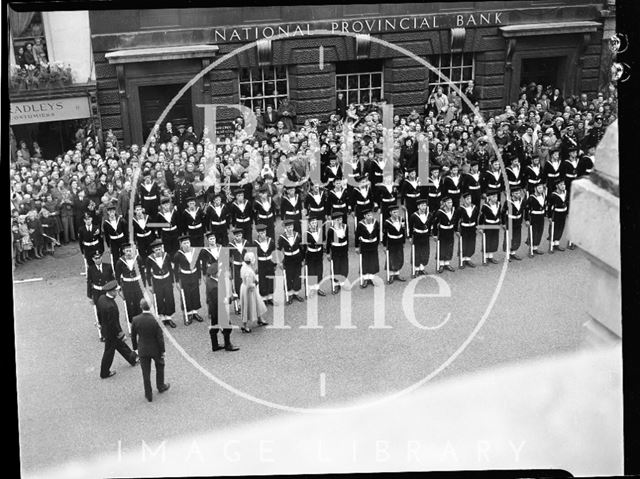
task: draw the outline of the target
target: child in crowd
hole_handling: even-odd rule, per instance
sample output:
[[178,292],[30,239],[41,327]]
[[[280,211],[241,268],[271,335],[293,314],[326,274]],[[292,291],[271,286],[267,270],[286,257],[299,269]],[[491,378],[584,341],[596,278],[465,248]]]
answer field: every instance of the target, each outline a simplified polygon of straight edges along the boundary
[[32,244],[29,228],[26,222],[26,215],[20,215],[18,221],[18,232],[21,245],[20,252],[20,258],[23,262],[32,259],[30,252],[33,248],[33,242]]

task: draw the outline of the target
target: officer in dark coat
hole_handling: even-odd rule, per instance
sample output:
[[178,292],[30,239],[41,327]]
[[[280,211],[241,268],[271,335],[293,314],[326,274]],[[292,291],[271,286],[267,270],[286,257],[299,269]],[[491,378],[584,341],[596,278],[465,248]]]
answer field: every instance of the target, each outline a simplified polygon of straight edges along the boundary
[[119,312],[115,299],[118,285],[115,280],[105,284],[105,294],[98,298],[97,308],[99,321],[102,326],[102,332],[105,339],[105,348],[101,364],[100,377],[104,379],[116,375],[115,371],[110,370],[116,349],[133,367],[137,364],[138,359],[136,353],[132,351],[124,341],[125,335],[121,328],[119,318]]
[[[209,330],[212,348],[213,352],[223,349],[218,342],[218,332],[221,328],[218,325],[218,307],[219,303],[218,298],[218,294],[219,266],[217,262],[209,265],[206,271],[206,300],[211,323]],[[232,329],[229,327],[222,330],[224,341],[224,349],[227,351],[236,351],[240,349],[232,345],[230,338]]]
[[[93,262],[88,265],[87,276],[87,296],[95,309],[97,304],[99,297],[105,293],[105,285],[115,279],[113,269],[111,265],[107,263],[105,264],[102,263],[102,252],[96,251],[93,256]],[[96,318],[98,322],[97,326],[100,333],[100,337],[101,341],[104,341],[104,337],[101,331],[101,326],[96,309]]]
[[174,192],[174,202],[179,212],[183,212],[187,207],[187,199],[195,196],[195,192],[192,184],[186,182],[185,176],[183,171],[179,171],[175,174],[178,181],[176,185]]
[[165,357],[165,346],[163,332],[161,327],[154,317],[146,300],[143,298],[140,302],[141,314],[134,317],[132,324],[131,336],[133,348],[138,352],[142,372],[145,396],[150,403],[152,400],[152,390],[150,378],[151,366],[151,361],[154,360],[156,371],[156,384],[158,392],[162,393],[169,389],[170,384],[164,382]]

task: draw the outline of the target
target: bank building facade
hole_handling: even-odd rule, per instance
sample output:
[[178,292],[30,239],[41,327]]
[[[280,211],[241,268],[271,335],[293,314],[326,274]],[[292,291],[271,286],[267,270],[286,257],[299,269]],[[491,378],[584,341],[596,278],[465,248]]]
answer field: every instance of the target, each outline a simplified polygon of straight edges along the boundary
[[[594,94],[609,82],[610,53],[607,45],[615,27],[615,1],[566,1],[548,2],[535,1],[282,6],[89,11],[91,40],[95,71],[99,121],[104,132],[110,129],[127,144],[143,143],[159,116],[179,90],[203,69],[238,48],[253,43],[251,47],[233,55],[203,76],[178,100],[165,120],[194,126],[195,131],[202,131],[204,120],[202,104],[244,105],[253,109],[270,105],[276,108],[285,95],[296,105],[298,124],[309,118],[327,119],[335,110],[337,93],[342,92],[348,102],[365,103],[384,97],[399,114],[408,114],[413,107],[422,112],[430,91],[445,81],[404,53],[375,40],[388,42],[430,62],[462,89],[469,80],[474,80],[481,110],[491,115],[503,110],[505,105],[517,101],[521,86],[534,82],[559,88],[564,96],[580,93]],[[326,34],[313,34],[320,29]]]

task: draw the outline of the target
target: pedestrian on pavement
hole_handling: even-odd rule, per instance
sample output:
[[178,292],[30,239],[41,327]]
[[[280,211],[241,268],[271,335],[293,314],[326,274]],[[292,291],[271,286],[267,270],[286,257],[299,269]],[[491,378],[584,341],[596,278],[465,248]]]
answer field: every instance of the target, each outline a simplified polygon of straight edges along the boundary
[[104,338],[105,348],[101,364],[100,377],[104,379],[113,376],[116,372],[110,370],[116,349],[133,367],[137,364],[138,360],[137,354],[131,350],[124,340],[125,335],[121,328],[119,318],[119,311],[115,299],[118,294],[117,288],[118,286],[117,281],[113,280],[105,285],[105,294],[98,298],[97,307],[99,321],[102,327],[102,334]]
[[152,390],[150,378],[151,366],[151,360],[154,360],[156,372],[156,385],[159,393],[162,393],[169,389],[170,384],[164,382],[165,355],[165,346],[163,333],[162,329],[151,312],[148,302],[144,298],[140,300],[140,307],[143,312],[133,318],[131,334],[133,348],[138,354],[142,372],[145,396],[148,401],[152,403]]

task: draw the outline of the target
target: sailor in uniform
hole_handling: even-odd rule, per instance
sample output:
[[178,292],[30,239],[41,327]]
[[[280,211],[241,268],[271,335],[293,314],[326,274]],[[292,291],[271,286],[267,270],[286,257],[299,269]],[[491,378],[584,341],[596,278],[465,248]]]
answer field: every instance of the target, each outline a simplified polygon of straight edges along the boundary
[[541,181],[536,184],[534,192],[530,194],[525,203],[525,218],[527,226],[530,228],[532,238],[527,239],[527,245],[531,240],[534,245],[530,246],[534,255],[543,255],[544,253],[538,249],[541,241],[544,229],[545,217],[547,207],[546,200],[545,185]]
[[373,212],[370,208],[363,212],[365,217],[358,223],[355,234],[358,239],[359,243],[358,251],[360,255],[360,262],[361,288],[366,288],[369,284],[374,285],[373,278],[379,271],[378,245],[380,240],[380,226],[377,220],[373,219]]
[[[499,191],[495,190],[486,190],[487,201],[481,206],[478,223],[482,225],[494,227],[499,226],[500,222],[500,206],[498,202]],[[485,238],[485,248],[483,262],[485,264],[492,263],[496,264],[499,262],[493,258],[493,254],[497,251],[499,243],[499,228],[488,228],[483,231]]]
[[278,240],[278,248],[284,255],[282,266],[286,276],[285,287],[286,285],[286,304],[291,305],[293,298],[303,303],[304,300],[300,294],[302,288],[301,281],[301,268],[304,257],[301,239],[299,234],[294,229],[294,220],[287,218],[284,222],[284,232],[280,236]]
[[392,283],[396,280],[404,283],[405,279],[399,275],[404,265],[404,245],[406,237],[406,226],[404,223],[404,218],[400,217],[399,207],[394,205],[389,208],[390,216],[384,223],[384,229],[383,244],[386,248],[388,262],[386,266],[389,273],[388,285]]
[[[505,229],[505,234],[503,244],[503,250],[506,252],[509,247],[509,261],[514,260],[521,260],[521,257],[516,254],[521,244],[523,213],[523,202],[521,196],[521,187],[515,186],[510,189],[510,194],[511,198],[505,201],[502,208],[502,224]],[[508,224],[511,219],[511,226]]]
[[448,196],[441,197],[441,207],[434,214],[431,218],[431,222],[430,226],[432,231],[436,233],[439,244],[439,261],[440,265],[437,272],[442,273],[445,269],[453,273],[456,270],[449,264],[453,255],[455,217],[455,211],[453,208],[453,200]]
[[273,305],[274,282],[275,270],[275,264],[273,256],[275,249],[275,242],[271,237],[267,235],[267,226],[264,224],[258,224],[256,227],[257,237],[252,246],[257,249],[258,273],[258,284],[260,296],[264,299],[265,304]]
[[166,325],[175,329],[176,325],[171,316],[175,313],[175,303],[173,286],[174,282],[174,273],[170,256],[165,252],[163,243],[160,239],[156,239],[151,244],[152,253],[147,257],[145,270],[147,275],[147,283],[151,289],[159,319]]
[[199,322],[204,321],[197,312],[201,308],[199,284],[201,275],[199,267],[197,252],[191,247],[191,237],[188,233],[179,237],[180,247],[174,258],[174,265],[176,282],[180,291],[182,306],[185,316],[185,325],[190,325],[194,319]]
[[471,260],[475,252],[477,232],[477,224],[479,213],[479,206],[473,203],[473,192],[468,190],[462,194],[462,202],[457,212],[459,240],[461,244],[460,248],[461,252],[460,268],[463,269],[466,265],[474,269],[475,265]]
[[409,218],[409,232],[411,239],[413,254],[413,264],[415,275],[425,275],[426,267],[428,263],[430,254],[430,229],[428,209],[427,205],[428,199],[419,199],[417,202],[417,211],[412,214]]
[[324,241],[322,229],[319,225],[324,217],[312,214],[309,218],[308,228],[306,232],[305,263],[307,271],[307,280],[309,283],[309,278],[315,278],[314,284],[309,284],[309,291],[316,291],[319,296],[326,296],[326,293],[319,287],[319,283],[323,280]]
[[342,213],[338,212],[334,212],[332,216],[331,226],[327,229],[327,235],[326,252],[331,266],[331,270],[333,277],[332,293],[334,294],[338,292],[344,284],[349,272],[348,247],[348,227],[344,224]]
[[123,256],[118,259],[114,268],[115,277],[121,288],[126,308],[129,323],[131,323],[134,317],[141,313],[140,301],[143,297],[141,285],[145,279],[143,259],[137,252],[131,243],[125,242],[122,246],[122,250]]

